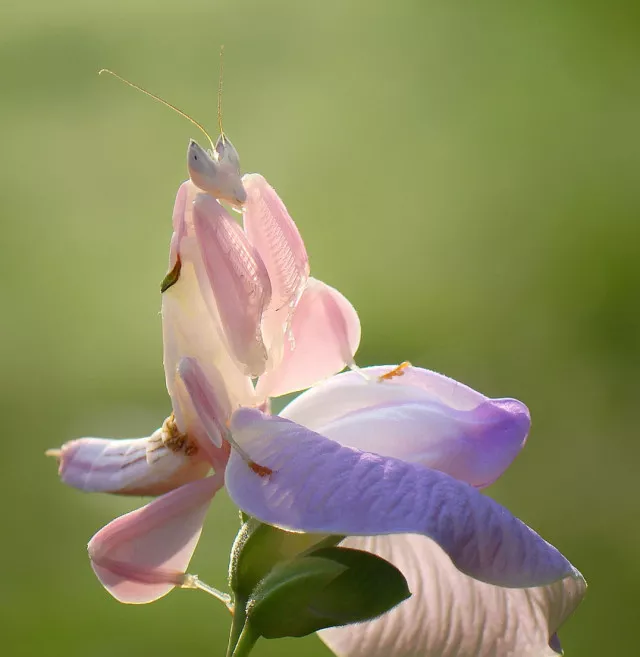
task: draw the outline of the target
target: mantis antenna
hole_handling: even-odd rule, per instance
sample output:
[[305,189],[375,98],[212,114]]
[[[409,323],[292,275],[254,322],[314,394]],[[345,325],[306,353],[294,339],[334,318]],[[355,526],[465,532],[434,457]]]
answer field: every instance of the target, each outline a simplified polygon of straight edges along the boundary
[[[129,81],[110,70],[106,69],[101,69],[98,74],[106,73],[116,78],[122,82],[150,97],[156,101],[164,105],[177,113],[186,119],[202,131],[209,141],[212,151],[216,151],[212,140],[210,136],[203,126],[190,116],[175,106],[158,96],[135,84]],[[220,84],[218,104],[218,116],[220,127],[221,125],[221,101],[220,96],[221,92],[222,78]]]
[[220,52],[220,58],[219,81],[218,90],[217,111],[219,130],[222,141],[226,141],[226,139],[223,131],[222,120],[222,104],[223,82],[223,74],[224,72],[223,65],[224,45],[221,45]]

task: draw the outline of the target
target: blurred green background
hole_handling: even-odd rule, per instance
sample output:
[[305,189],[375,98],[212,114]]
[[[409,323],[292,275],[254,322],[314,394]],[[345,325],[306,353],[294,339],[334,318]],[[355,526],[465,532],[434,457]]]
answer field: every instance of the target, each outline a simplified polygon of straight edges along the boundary
[[[166,269],[173,197],[185,173],[187,138],[202,138],[190,124],[110,78],[97,77],[98,68],[110,67],[189,111],[214,132],[219,44],[226,44],[225,129],[240,152],[244,171],[260,171],[276,187],[304,235],[316,276],[339,288],[357,307],[363,324],[360,365],[406,360],[448,374],[491,396],[516,396],[529,404],[535,422],[527,449],[490,493],[561,549],[587,577],[590,594],[560,635],[568,656],[627,655],[637,653],[640,530],[638,413],[640,392],[640,6],[637,2],[345,1],[81,0],[27,1],[0,8],[0,202],[2,209],[2,417],[4,429],[1,618],[3,656],[162,657],[224,654],[229,621],[221,607],[197,592],[178,591],[150,606],[119,605],[99,587],[86,559],[86,542],[99,527],[141,501],[86,495],[61,485],[43,450],[80,435],[147,436],[170,411],[162,374],[159,283]],[[227,552],[238,522],[231,504],[217,499],[191,569],[208,582],[224,586]],[[329,655],[319,640],[259,643],[255,655]]]

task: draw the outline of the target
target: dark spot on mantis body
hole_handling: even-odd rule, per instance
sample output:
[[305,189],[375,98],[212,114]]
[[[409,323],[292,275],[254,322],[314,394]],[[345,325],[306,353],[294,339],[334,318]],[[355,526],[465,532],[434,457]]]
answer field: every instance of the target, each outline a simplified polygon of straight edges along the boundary
[[176,262],[174,266],[166,275],[161,284],[161,293],[165,292],[177,282],[179,278],[181,267],[181,261],[179,253],[176,258]]

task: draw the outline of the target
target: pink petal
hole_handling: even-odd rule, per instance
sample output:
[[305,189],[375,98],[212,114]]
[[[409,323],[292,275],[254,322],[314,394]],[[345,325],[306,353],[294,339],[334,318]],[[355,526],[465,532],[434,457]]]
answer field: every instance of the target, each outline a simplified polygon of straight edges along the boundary
[[229,400],[224,393],[224,382],[217,371],[215,377],[207,376],[198,361],[192,358],[185,358],[180,361],[178,368],[179,375],[184,383],[194,409],[198,416],[213,448],[218,448],[222,446],[224,434],[226,430],[226,424],[230,420],[232,408]]
[[187,228],[185,218],[187,205],[191,204],[193,200],[195,192],[194,186],[187,180],[179,187],[174,204],[172,224],[173,224],[173,232],[170,245],[169,265],[168,270],[172,270],[176,262],[179,252],[179,248],[181,240],[186,234]]
[[272,292],[271,301],[263,319],[263,335],[271,358],[277,363],[281,359],[285,338],[293,311],[301,296],[309,276],[309,262],[303,241],[295,224],[275,191],[260,174],[251,174],[243,178],[248,197],[243,218],[244,228],[249,240],[260,256],[265,265],[271,282]]
[[[509,399],[492,400],[467,388],[465,394],[475,406],[465,403],[463,411],[450,404],[451,396],[433,394],[444,378],[429,371],[408,367],[396,383],[378,377],[394,368],[367,368],[361,372],[370,379],[350,373],[342,374],[302,394],[282,411],[281,415],[315,430],[344,445],[386,456],[391,456],[439,470],[477,487],[484,487],[496,480],[512,462],[525,443],[530,426],[529,410],[520,401]],[[434,378],[436,386],[423,384]],[[460,407],[459,396],[454,396],[454,403]],[[455,382],[447,380],[448,389]],[[415,380],[423,385],[411,385]]]
[[211,465],[198,454],[198,447],[186,441],[174,443],[171,448],[164,443],[165,433],[162,427],[149,437],[125,440],[113,440],[97,438],[84,438],[64,443],[59,454],[59,475],[64,483],[88,492],[102,492],[132,495],[159,495],[206,475]]
[[407,578],[413,596],[382,617],[369,622],[321,631],[319,635],[334,653],[340,657],[527,657],[549,657],[557,654],[549,645],[558,629],[576,608],[587,590],[583,578],[568,577],[546,586],[519,589],[498,587],[470,578],[456,569],[446,555],[433,541],[417,535],[373,536],[346,539],[343,545],[375,553],[397,566]]
[[336,290],[322,282],[310,277],[293,315],[291,330],[292,339],[285,341],[285,349],[283,359],[280,365],[260,378],[257,388],[257,395],[263,397],[281,395],[311,386],[343,369],[347,365],[353,363],[353,358],[360,341],[360,323],[356,311],[346,298]]
[[[207,448],[210,441],[193,407],[177,370],[180,359],[193,358],[198,361],[211,385],[216,386],[216,394],[221,397],[227,396],[231,407],[250,405],[255,396],[250,379],[239,369],[237,362],[229,352],[221,321],[196,238],[193,222],[193,201],[198,191],[190,181],[182,185],[177,196],[174,214],[174,241],[182,263],[178,281],[162,295],[162,317],[165,373],[167,388],[172,400],[176,421],[179,429]],[[226,453],[220,452],[220,461],[226,461]]]
[[160,497],[143,507],[117,518],[95,534],[87,546],[93,569],[103,585],[115,598],[122,602],[137,604],[151,602],[163,596],[176,586],[180,586],[200,535],[205,515],[212,498],[223,485],[224,479],[222,473],[185,485]]
[[244,368],[246,375],[257,377],[264,371],[267,356],[261,333],[262,316],[271,299],[271,288],[268,274],[262,261],[248,241],[242,229],[214,199],[206,195],[198,195],[195,200],[193,214],[194,226],[205,268],[215,299],[225,336],[236,359]]

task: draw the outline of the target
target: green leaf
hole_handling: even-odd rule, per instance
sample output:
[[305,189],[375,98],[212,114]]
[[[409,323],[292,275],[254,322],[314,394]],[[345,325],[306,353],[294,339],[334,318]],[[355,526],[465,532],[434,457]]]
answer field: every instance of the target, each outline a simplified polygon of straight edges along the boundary
[[246,600],[258,584],[277,564],[319,547],[336,545],[345,537],[290,532],[267,525],[251,518],[241,528],[232,547],[229,569],[229,584],[237,599]]
[[248,654],[258,638],[301,637],[324,628],[369,620],[386,612],[410,596],[406,580],[400,571],[391,564],[371,553],[336,546],[344,537],[288,532],[249,518],[240,529],[232,549],[228,581],[234,594],[234,615],[227,656],[239,657]]
[[232,548],[229,569],[229,584],[234,596],[234,616],[229,640],[228,655],[234,655],[238,643],[242,640],[245,647],[247,638],[253,635],[253,629],[246,626],[246,606],[250,596],[264,577],[268,575],[276,566],[308,551],[319,547],[335,545],[344,537],[290,532],[261,523],[255,519],[242,514],[243,525],[237,535]]
[[342,625],[372,619],[388,611],[411,596],[405,577],[395,566],[374,554],[363,551],[340,547],[327,547],[311,551],[310,556],[330,559],[346,567],[346,571],[330,583],[314,597],[312,610],[318,615],[340,621],[331,625]]
[[303,557],[278,565],[263,579],[252,593],[246,605],[246,622],[258,633],[265,638],[298,637],[304,636],[326,626],[324,618],[318,618],[315,613],[307,611],[312,607],[315,596],[348,568],[334,560],[317,557]]
[[277,565],[260,581],[247,599],[245,610],[245,625],[249,625],[253,632],[266,638],[301,637],[324,628],[369,620],[391,609],[411,595],[404,577],[398,569],[378,556],[362,551],[337,547],[328,547],[316,549]]

